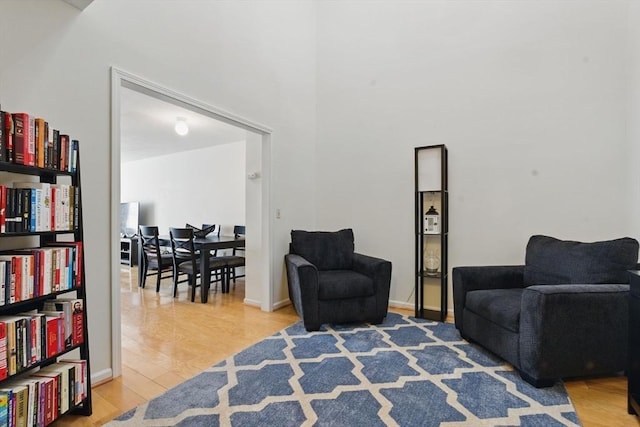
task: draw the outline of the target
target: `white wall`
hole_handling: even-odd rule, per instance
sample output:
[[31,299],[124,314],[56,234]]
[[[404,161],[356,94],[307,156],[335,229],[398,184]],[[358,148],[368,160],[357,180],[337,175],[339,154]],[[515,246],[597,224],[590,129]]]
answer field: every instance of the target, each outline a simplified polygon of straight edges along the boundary
[[201,1],[197,0],[165,1],[96,0],[82,12],[61,1],[3,0],[0,4],[0,38],[3,59],[0,63],[0,94],[3,110],[25,111],[45,117],[56,127],[65,129],[81,142],[82,180],[83,184],[89,329],[93,376],[107,377],[111,364],[111,285],[119,278],[110,276],[111,257],[108,241],[120,230],[110,230],[110,67],[114,66],[213,106],[274,129],[270,155],[272,159],[272,205],[282,208],[282,219],[272,223],[273,267],[278,283],[283,284],[281,267],[289,239],[288,229],[311,227],[315,222],[314,182],[315,160],[315,14],[313,4],[306,1]]
[[629,58],[628,79],[630,83],[630,88],[628,92],[629,111],[628,118],[628,153],[626,165],[629,169],[627,192],[627,199],[631,205],[628,211],[630,228],[637,239],[640,232],[640,2],[630,2],[629,10],[628,31],[628,52]]
[[121,201],[140,201],[141,224],[155,225],[159,226],[161,234],[168,234],[168,227],[182,227],[187,223],[199,227],[204,223],[215,224],[222,224],[226,234],[232,233],[234,224],[245,224],[246,142],[239,142],[223,144],[203,149],[180,152],[170,155],[123,163],[121,167]]
[[[245,272],[245,303],[253,305],[260,306],[262,301],[269,301],[268,295],[263,294],[264,287],[255,285],[261,283],[260,278],[263,266],[259,264],[260,259],[259,254],[268,243],[261,240],[264,217],[260,214],[262,210],[262,188],[265,183],[261,166],[263,153],[262,136],[251,132],[247,132],[246,145],[246,174],[253,174],[257,173],[261,176],[246,181],[246,222],[247,232],[245,246],[246,267]],[[263,258],[261,262],[269,261]],[[281,297],[273,300],[280,301]]]
[[638,237],[637,230],[629,227],[626,213],[631,195],[627,191],[627,156],[626,133],[628,76],[626,72],[627,2],[493,1],[396,1],[366,2],[318,2],[318,107],[317,184],[318,228],[354,227],[357,250],[390,259],[393,263],[391,301],[413,307],[414,267],[414,240],[413,147],[445,143],[449,150],[450,231],[449,265],[520,264],[524,261],[525,244],[532,233],[586,241],[630,235]]

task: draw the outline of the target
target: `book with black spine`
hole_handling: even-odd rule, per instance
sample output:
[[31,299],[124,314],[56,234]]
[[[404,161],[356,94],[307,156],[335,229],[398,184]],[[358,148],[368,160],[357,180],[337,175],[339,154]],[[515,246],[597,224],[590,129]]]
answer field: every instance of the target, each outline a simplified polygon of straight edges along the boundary
[[13,145],[14,163],[24,165],[28,163],[28,135],[29,121],[28,114],[24,113],[12,113],[13,121]]
[[4,111],[0,111],[0,161],[7,161],[6,144],[7,146],[5,127],[4,122],[5,124],[5,115],[8,114]]

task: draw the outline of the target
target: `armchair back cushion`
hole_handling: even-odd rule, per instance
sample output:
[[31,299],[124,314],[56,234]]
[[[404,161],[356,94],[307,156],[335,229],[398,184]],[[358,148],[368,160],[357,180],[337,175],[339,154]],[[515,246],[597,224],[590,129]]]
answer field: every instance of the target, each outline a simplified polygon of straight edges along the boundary
[[291,230],[291,252],[301,256],[314,265],[319,271],[330,270],[350,270],[353,266],[354,242],[354,235],[352,229],[345,229],[334,232]]
[[524,273],[524,286],[545,284],[549,285],[566,284],[617,284],[628,283],[628,275],[627,270],[635,269],[638,258],[638,242],[634,239],[627,237],[613,240],[588,243],[561,240],[546,236],[536,235],[530,238],[526,250]]

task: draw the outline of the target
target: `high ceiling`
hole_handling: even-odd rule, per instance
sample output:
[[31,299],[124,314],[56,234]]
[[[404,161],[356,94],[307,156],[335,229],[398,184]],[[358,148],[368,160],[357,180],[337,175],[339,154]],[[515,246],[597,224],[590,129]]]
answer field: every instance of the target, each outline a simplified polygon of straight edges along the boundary
[[[221,144],[246,140],[246,131],[236,127],[176,105],[155,98],[122,86],[121,91],[120,119],[121,135],[121,162],[127,162],[171,154],[177,152],[194,150]],[[186,118],[190,133],[184,136],[177,135],[174,129],[177,116]]]

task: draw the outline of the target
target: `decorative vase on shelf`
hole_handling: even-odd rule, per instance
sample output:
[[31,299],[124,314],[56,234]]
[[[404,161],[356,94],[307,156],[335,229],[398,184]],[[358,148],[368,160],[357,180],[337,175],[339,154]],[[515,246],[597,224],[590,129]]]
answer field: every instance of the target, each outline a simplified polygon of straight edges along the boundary
[[436,254],[434,250],[429,250],[425,258],[425,274],[428,276],[437,276],[440,265],[440,258]]

